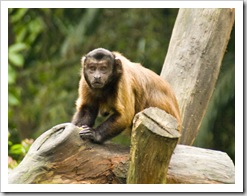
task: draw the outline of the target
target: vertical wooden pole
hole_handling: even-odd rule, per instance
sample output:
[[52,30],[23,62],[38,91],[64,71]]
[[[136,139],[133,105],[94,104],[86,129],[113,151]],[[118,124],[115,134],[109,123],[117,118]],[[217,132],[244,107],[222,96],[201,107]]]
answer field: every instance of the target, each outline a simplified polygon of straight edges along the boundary
[[149,108],[136,115],[134,122],[134,125],[132,130],[131,143],[130,162],[128,175],[127,179],[127,183],[132,184],[157,184],[166,183],[166,175],[168,170],[168,166],[174,149],[178,141],[180,135],[177,129],[178,124],[175,118],[168,114],[164,111],[157,108]]

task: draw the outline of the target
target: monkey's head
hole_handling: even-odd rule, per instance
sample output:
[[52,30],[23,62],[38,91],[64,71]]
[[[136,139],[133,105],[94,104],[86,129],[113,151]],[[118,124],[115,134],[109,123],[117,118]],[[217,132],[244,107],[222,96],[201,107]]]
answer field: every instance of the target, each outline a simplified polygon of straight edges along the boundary
[[102,89],[106,87],[119,78],[122,72],[122,65],[120,60],[115,58],[114,54],[111,52],[107,50],[102,48],[98,48],[98,49],[93,50],[86,55],[82,58],[82,63],[84,76],[87,83],[91,88],[96,89]]

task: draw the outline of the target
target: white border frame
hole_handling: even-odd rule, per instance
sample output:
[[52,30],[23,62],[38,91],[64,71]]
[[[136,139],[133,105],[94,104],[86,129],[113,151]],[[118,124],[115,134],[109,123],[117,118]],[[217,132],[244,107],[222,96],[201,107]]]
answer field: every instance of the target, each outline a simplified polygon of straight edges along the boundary
[[[242,192],[243,190],[243,118],[243,1],[116,1],[33,1],[1,1],[1,191],[4,192]],[[235,178],[235,184],[208,185],[209,184],[197,185],[178,184],[168,185],[126,185],[99,185],[81,184],[77,185],[63,184],[61,185],[57,184],[53,185],[49,184],[8,184],[8,131],[8,65],[8,12],[8,8],[65,8],[93,8],[96,6],[100,8],[139,8],[140,6],[143,8],[177,8],[178,6],[184,8],[235,8],[235,58],[235,85],[235,119],[237,119],[235,126]]]

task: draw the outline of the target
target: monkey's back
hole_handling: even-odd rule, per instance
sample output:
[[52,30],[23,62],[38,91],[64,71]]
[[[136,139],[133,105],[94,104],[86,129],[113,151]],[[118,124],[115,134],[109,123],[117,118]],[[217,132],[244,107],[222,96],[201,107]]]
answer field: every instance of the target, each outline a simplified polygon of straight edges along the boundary
[[118,53],[114,54],[122,61],[123,67],[123,73],[125,76],[126,81],[126,85],[131,85],[131,90],[128,92],[134,94],[135,100],[135,105],[133,106],[135,109],[135,113],[137,113],[148,107],[157,107],[164,110],[168,113],[172,115],[177,119],[180,125],[180,115],[178,103],[174,93],[168,82],[154,72],[142,66],[141,64],[132,62]]

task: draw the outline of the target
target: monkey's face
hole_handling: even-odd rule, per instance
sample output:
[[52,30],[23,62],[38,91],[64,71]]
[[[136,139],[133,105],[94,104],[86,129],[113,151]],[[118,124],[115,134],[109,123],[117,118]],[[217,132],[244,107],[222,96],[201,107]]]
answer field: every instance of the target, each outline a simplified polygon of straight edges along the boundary
[[91,58],[93,59],[86,59],[84,63],[84,76],[88,84],[91,88],[100,89],[106,86],[109,82],[110,81],[113,70],[113,66],[112,63],[104,59],[102,60],[98,60]]

